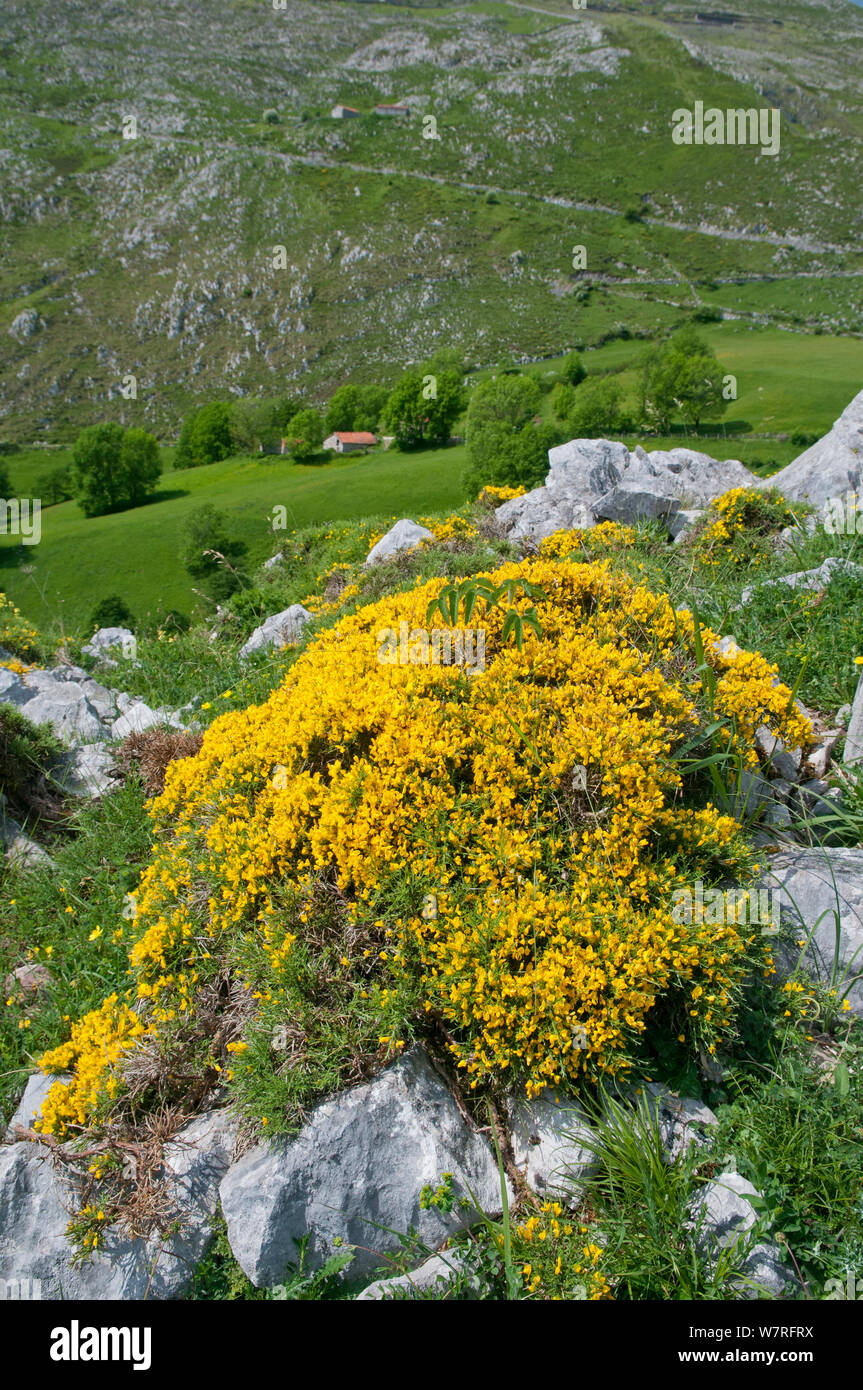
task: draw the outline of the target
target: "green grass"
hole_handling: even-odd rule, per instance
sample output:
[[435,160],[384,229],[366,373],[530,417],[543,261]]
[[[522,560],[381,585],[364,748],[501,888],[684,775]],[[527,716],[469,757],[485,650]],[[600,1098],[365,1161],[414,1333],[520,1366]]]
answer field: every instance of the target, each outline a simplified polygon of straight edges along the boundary
[[[164,473],[160,487],[162,498],[135,510],[87,520],[74,501],[43,511],[41,545],[20,550],[15,540],[7,537],[0,548],[0,585],[20,608],[42,625],[62,623],[68,631],[83,626],[98,599],[120,593],[138,619],[173,608],[188,613],[197,605],[191,581],[180,565],[178,554],[184,520],[192,511],[208,502],[225,512],[231,537],[248,545],[248,561],[255,566],[274,553],[283,534],[267,523],[278,505],[287,508],[287,530],[318,523],[378,515],[413,515],[457,508],[464,500],[460,477],[466,454],[463,446],[417,453],[383,452],[316,465],[301,465],[279,458],[235,458],[202,468]],[[34,565],[33,575],[24,574],[19,564]]]
[[[465,499],[460,479],[467,451],[459,446],[407,454],[391,451],[303,466],[273,457],[234,458],[204,468],[164,473],[157,496],[148,506],[106,517],[86,519],[74,501],[44,510],[41,545],[21,548],[12,537],[0,539],[0,584],[19,607],[37,623],[73,630],[85,624],[94,605],[109,593],[122,596],[140,622],[171,609],[192,613],[198,603],[191,582],[177,561],[183,520],[197,507],[209,502],[225,512],[231,537],[247,544],[251,568],[275,552],[279,538],[267,522],[278,505],[287,508],[287,529],[367,517],[417,516],[457,508]],[[739,395],[719,425],[706,425],[698,437],[680,426],[667,439],[637,433],[623,436],[630,448],[641,443],[647,450],[688,444],[721,459],[735,457],[764,477],[789,462],[801,451],[787,439],[797,429],[824,433],[863,384],[863,345],[854,339],[798,334],[728,322],[701,328],[726,370],[737,377]],[[583,354],[589,373],[613,372],[621,380],[626,408],[637,409],[638,363],[646,344],[629,337]],[[31,495],[45,469],[68,462],[68,451],[29,450],[8,456],[11,480],[20,495]],[[559,368],[559,358],[548,358],[525,369],[539,379],[550,381]],[[474,376],[479,381],[492,373],[488,367]]]
[[0,1119],[7,1120],[38,1055],[68,1038],[69,1022],[102,1002],[107,994],[127,988],[129,923],[122,917],[126,893],[134,888],[150,848],[149,824],[143,812],[143,794],[133,784],[78,812],[74,836],[52,847],[53,864],[31,870],[11,869],[0,861],[0,896],[3,902],[0,936],[0,980],[27,961],[47,966],[51,980],[34,996],[16,988],[4,993],[0,1010]]

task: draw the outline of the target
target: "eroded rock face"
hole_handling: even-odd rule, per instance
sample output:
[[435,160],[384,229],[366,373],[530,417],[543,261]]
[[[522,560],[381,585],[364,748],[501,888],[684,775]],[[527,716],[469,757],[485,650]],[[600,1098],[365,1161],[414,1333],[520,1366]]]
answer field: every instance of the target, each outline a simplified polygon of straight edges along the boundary
[[508,1119],[515,1165],[523,1172],[530,1186],[541,1195],[570,1203],[577,1201],[587,1178],[595,1172],[597,1164],[592,1152],[580,1141],[592,1134],[583,1110],[571,1099],[548,1090],[538,1097],[530,1098],[523,1094],[510,1098],[508,1110]]
[[59,1167],[55,1167],[45,1147],[27,1141],[0,1146],[0,1279],[7,1281],[40,1281],[43,1299],[171,1299],[181,1296],[213,1239],[212,1221],[217,1209],[219,1183],[229,1166],[235,1138],[234,1126],[223,1112],[211,1112],[190,1122],[164,1150],[169,1200],[176,1207],[181,1231],[163,1242],[126,1239],[108,1232],[103,1246],[82,1266],[74,1266],[66,1229],[78,1200]]
[[342,1093],[318,1106],[296,1139],[281,1140],[252,1149],[227,1173],[220,1190],[231,1248],[248,1277],[258,1286],[278,1284],[298,1257],[300,1239],[309,1234],[304,1268],[318,1269],[337,1248],[336,1240],[358,1247],[350,1273],[359,1274],[379,1267],[383,1255],[401,1248],[393,1231],[405,1233],[413,1225],[426,1243],[434,1248],[462,1224],[458,1206],[450,1213],[420,1209],[420,1190],[426,1183],[436,1188],[444,1172],[452,1172],[457,1195],[466,1197],[468,1185],[484,1210],[492,1213],[500,1209],[500,1183],[495,1159],[484,1139],[470,1128],[422,1048],[415,1047],[367,1084]]
[[849,492],[859,492],[863,473],[863,390],[848,405],[829,432],[786,467],[768,479],[758,481],[759,487],[776,487],[788,500],[805,500],[823,507],[831,499],[841,499]]
[[716,461],[706,454],[684,448],[647,453],[640,445],[631,453],[624,444],[598,439],[576,439],[549,451],[550,470],[543,486],[503,504],[495,513],[511,540],[540,540],[560,529],[588,529],[604,519],[626,524],[651,520],[663,521],[671,536],[677,539],[710,501],[733,488],[753,485],[758,480],[738,460]]

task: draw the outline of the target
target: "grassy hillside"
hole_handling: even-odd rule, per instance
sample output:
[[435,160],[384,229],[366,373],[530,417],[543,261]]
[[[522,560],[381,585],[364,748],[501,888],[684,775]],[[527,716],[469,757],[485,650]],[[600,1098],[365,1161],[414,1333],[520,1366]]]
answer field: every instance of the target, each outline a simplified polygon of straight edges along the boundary
[[[288,529],[363,517],[416,516],[460,505],[465,500],[460,477],[467,453],[462,445],[415,454],[380,452],[318,466],[294,464],[279,458],[230,459],[204,468],[164,473],[157,497],[145,507],[111,516],[86,519],[74,501],[44,510],[40,546],[21,547],[13,537],[0,539],[0,585],[38,624],[61,621],[76,626],[86,620],[98,599],[120,593],[139,619],[174,608],[188,613],[198,604],[190,580],[177,561],[183,521],[197,507],[209,502],[227,515],[231,537],[246,543],[250,560],[257,564],[274,552],[275,540],[269,521],[275,506],[286,506]],[[797,335],[733,322],[704,326],[703,332],[728,371],[738,377],[739,396],[718,429],[703,431],[699,441],[682,430],[666,440],[639,434],[626,436],[627,443],[657,449],[691,442],[717,458],[736,457],[760,473],[769,473],[791,461],[801,450],[788,440],[795,430],[824,433],[863,383],[863,345],[855,339]],[[584,355],[590,373],[619,373],[630,406],[637,405],[637,362],[644,345],[631,341],[616,341]],[[66,451],[29,450],[9,456],[11,482],[19,495],[38,495],[38,476],[69,458]],[[541,379],[556,373],[558,362],[552,359],[529,369]]]
[[[847,334],[863,330],[861,14],[844,0],[740,0],[732,23],[715,23],[697,0],[597,3],[575,13],[567,0],[422,6],[295,0],[282,12],[252,0],[142,0],[131,12],[102,0],[63,5],[47,30],[38,0],[8,0],[0,45],[1,111],[9,176],[0,204],[5,225],[0,276],[0,437],[63,440],[97,417],[144,423],[169,438],[190,400],[298,386],[312,397],[326,393],[350,374],[385,383],[441,345],[459,345],[478,365],[541,358],[572,344],[592,345],[619,331],[655,333],[701,302],[747,321]],[[671,113],[698,100],[724,107],[781,106],[783,147],[775,160],[749,148],[675,146],[670,139]],[[369,113],[377,102],[401,100],[411,107],[409,120],[332,120],[332,104],[343,101]],[[127,372],[138,377],[138,401],[123,401],[118,386]],[[574,245],[588,249],[587,271],[572,270]],[[273,269],[273,247],[286,247],[287,269]],[[429,115],[440,139],[422,138]]]

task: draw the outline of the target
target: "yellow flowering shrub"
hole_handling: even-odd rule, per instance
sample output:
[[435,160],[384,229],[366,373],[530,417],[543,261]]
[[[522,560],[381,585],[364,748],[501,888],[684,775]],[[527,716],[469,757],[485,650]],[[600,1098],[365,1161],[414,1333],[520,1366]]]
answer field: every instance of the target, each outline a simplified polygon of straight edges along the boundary
[[0,648],[4,648],[12,654],[13,660],[3,660],[0,664],[17,673],[30,669],[37,660],[41,659],[42,651],[37,630],[20,612],[4,593],[0,592]]
[[70,1040],[40,1057],[41,1070],[51,1073],[75,1069],[71,1084],[57,1081],[52,1085],[41,1109],[41,1115],[34,1127],[42,1133],[62,1134],[72,1125],[84,1125],[103,1098],[112,1096],[116,1092],[118,1081],[112,1070],[120,1057],[148,1031],[140,1016],[114,993],[105,1000],[98,1010],[91,1011],[72,1027]]
[[[777,489],[765,490],[737,487],[710,503],[704,523],[693,536],[690,546],[699,563],[714,567],[725,561],[735,564],[757,565],[772,549],[769,538],[796,521],[795,513]],[[799,516],[810,510],[806,505],[796,504]]]
[[488,503],[496,507],[501,505],[505,502],[524,495],[526,491],[525,487],[486,484],[478,495],[477,502],[481,504]]
[[455,539],[466,540],[472,540],[476,539],[478,532],[476,524],[471,518],[458,514],[441,519],[432,517],[420,518],[419,524],[424,526],[433,533],[436,541],[443,542]]
[[558,559],[570,556],[579,559],[592,554],[627,548],[633,545],[639,537],[635,529],[616,522],[604,521],[589,529],[563,529],[542,540],[539,547],[540,557],[547,559]]
[[513,1256],[520,1263],[525,1292],[534,1298],[555,1301],[576,1296],[592,1302],[613,1298],[610,1287],[600,1268],[603,1252],[600,1247],[588,1239],[589,1227],[575,1224],[558,1201],[544,1201],[537,1211],[516,1227],[513,1236]]
[[[500,567],[493,581],[516,577],[542,587],[545,597],[535,601],[544,636],[527,631],[522,649],[502,641],[503,610],[475,611],[471,622],[486,629],[484,669],[441,662],[379,660],[381,629],[422,629],[440,579],[368,605],[316,637],[264,704],[216,718],[197,755],[169,765],[164,792],[152,805],[156,847],[137,889],[136,939],[129,957],[137,984],[136,1022],[112,1000],[76,1025],[70,1043],[41,1060],[49,1069],[76,1066],[70,1088],[54,1087],[42,1118],[46,1130],[83,1115],[122,1069],[122,1053],[147,1026],[163,1051],[194,1013],[202,988],[238,959],[238,942],[260,942],[268,977],[243,980],[253,1004],[271,1009],[314,921],[315,895],[334,894],[354,933],[380,942],[372,954],[393,988],[380,991],[381,1009],[406,980],[421,1012],[439,1021],[454,1060],[472,1086],[522,1077],[533,1092],[549,1084],[627,1071],[657,1004],[693,1046],[715,1046],[731,1029],[737,993],[761,947],[757,928],[673,919],[673,893],[682,873],[710,882],[744,867],[748,856],[735,821],[709,804],[684,804],[684,781],[674,757],[705,716],[692,616],[601,564],[580,565],[539,559]],[[791,745],[805,741],[806,729],[767,662],[749,653],[721,657],[704,629],[705,648],[716,674],[715,710],[734,718],[745,738],[764,723]],[[299,914],[286,912],[288,898],[310,904]],[[397,1025],[383,1019],[378,1031],[385,1043]]]

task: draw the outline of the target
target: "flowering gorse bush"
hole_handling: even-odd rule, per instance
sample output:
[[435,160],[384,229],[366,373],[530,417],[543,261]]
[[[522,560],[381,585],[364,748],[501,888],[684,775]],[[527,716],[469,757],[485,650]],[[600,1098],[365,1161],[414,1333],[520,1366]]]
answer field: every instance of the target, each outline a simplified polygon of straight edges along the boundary
[[557,531],[540,542],[539,551],[541,557],[547,559],[557,559],[569,557],[579,560],[612,551],[631,547],[638,540],[638,534],[634,528],[606,520],[589,529],[565,529]]
[[[397,1053],[407,1030],[432,1020],[471,1087],[523,1078],[529,1089],[628,1071],[656,1010],[692,1047],[714,1049],[729,1034],[742,981],[755,964],[769,972],[772,963],[758,931],[738,924],[673,921],[671,895],[683,876],[708,883],[745,869],[749,858],[737,825],[688,784],[674,758],[707,718],[692,615],[599,564],[582,565],[538,560],[503,566],[489,578],[536,586],[542,637],[528,630],[521,648],[502,642],[503,611],[488,609],[485,670],[377,662],[376,638],[382,627],[422,627],[440,579],[371,604],[316,637],[265,704],[215,718],[197,755],[169,765],[164,792],[152,805],[156,847],[135,894],[134,987],[76,1024],[70,1042],[41,1059],[46,1070],[75,1069],[70,1085],[55,1084],[42,1115],[45,1130],[83,1124],[122,1080],[125,1056],[147,1049],[169,1059],[179,1037],[185,1050],[201,1002],[228,1009],[250,1051],[201,1051],[200,1068],[232,1084],[267,1053],[259,1021],[284,1024],[279,1066],[291,1055],[296,990],[327,992],[341,1012],[352,1007],[383,1058]],[[712,670],[711,715],[732,720],[742,746],[765,724],[791,747],[807,742],[808,728],[765,660],[748,652],[722,657],[705,628],[701,632]]]
[[486,504],[496,507],[501,505],[505,502],[524,495],[527,490],[522,486],[510,486],[486,484],[477,497],[477,503]]
[[519,1261],[526,1294],[534,1298],[555,1301],[574,1298],[596,1301],[612,1298],[610,1286],[600,1268],[603,1250],[589,1239],[589,1227],[576,1224],[558,1201],[545,1201],[523,1222],[515,1227],[513,1247],[515,1257]]
[[749,567],[757,564],[774,549],[770,538],[812,509],[799,504],[797,516],[776,488],[765,490],[739,487],[724,494],[710,504],[704,522],[692,539],[692,550],[699,563],[714,567],[726,562]]
[[4,593],[0,592],[0,648],[5,648],[12,656],[11,660],[5,657],[0,661],[1,665],[20,674],[26,669],[41,658],[43,654],[37,630],[20,612],[7,597]]

